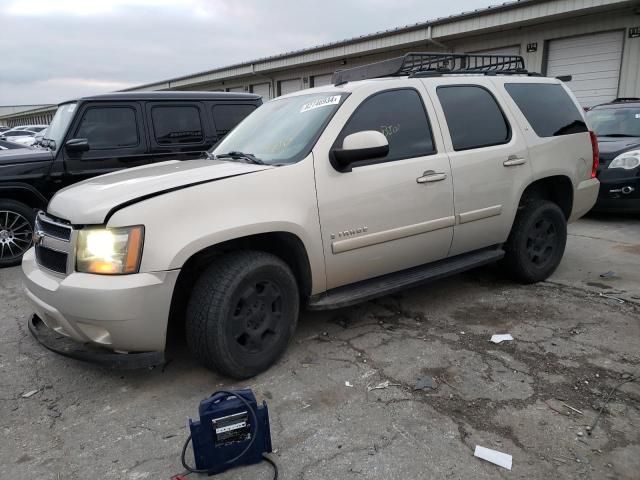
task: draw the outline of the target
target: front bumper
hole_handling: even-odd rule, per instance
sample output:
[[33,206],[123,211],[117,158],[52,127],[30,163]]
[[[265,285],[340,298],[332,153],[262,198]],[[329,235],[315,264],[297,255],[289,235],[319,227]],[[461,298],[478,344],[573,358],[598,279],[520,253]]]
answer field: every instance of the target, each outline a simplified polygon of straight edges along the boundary
[[[77,343],[100,347],[104,350],[120,354],[136,352],[163,352],[165,348],[167,326],[173,291],[179,270],[116,276],[73,273],[67,276],[56,275],[43,269],[36,264],[34,250],[30,249],[23,257],[24,288],[36,315],[48,329]],[[60,353],[59,349],[51,348]],[[44,330],[31,330],[36,332]]]
[[164,364],[164,352],[146,352],[125,354],[113,352],[87,343],[81,344],[48,328],[37,315],[33,315],[28,322],[28,328],[36,340],[48,349],[61,355],[106,367],[118,369],[130,369],[147,368]]
[[599,173],[599,177],[601,184],[597,201],[594,210],[599,211],[624,212],[640,212],[640,176],[635,176],[630,172],[619,169],[612,172],[605,170]]

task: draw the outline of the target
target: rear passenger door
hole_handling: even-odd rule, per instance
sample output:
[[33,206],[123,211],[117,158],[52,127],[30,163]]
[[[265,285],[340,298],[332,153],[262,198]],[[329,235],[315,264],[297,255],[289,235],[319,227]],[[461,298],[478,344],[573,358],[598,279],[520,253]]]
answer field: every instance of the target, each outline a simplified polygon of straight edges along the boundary
[[199,102],[179,102],[159,101],[146,103],[147,117],[150,127],[150,148],[153,162],[159,162],[173,159],[184,160],[192,159],[201,157],[203,152],[209,149],[217,139],[208,122],[204,104]]
[[476,84],[459,84],[459,79],[444,79],[438,86],[432,81],[424,81],[435,102],[451,164],[454,189],[454,201],[456,222],[450,256],[505,242],[516,214],[521,193],[532,177],[528,148],[523,134],[510,111],[503,106],[506,102],[486,78]]
[[90,150],[82,152],[73,152],[63,147],[63,156],[66,175],[64,183],[69,184],[88,178],[124,168],[142,165],[148,162],[146,151],[146,141],[141,108],[137,102],[123,103],[88,103],[83,105],[66,139],[87,139]]

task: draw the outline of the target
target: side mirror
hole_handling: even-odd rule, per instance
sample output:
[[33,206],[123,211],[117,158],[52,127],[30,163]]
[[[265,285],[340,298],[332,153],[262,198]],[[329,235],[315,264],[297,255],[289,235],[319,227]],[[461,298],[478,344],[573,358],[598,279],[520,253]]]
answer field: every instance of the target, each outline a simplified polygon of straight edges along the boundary
[[342,148],[332,150],[332,157],[338,165],[333,165],[341,171],[351,171],[350,165],[356,162],[385,157],[389,151],[389,145],[386,137],[379,131],[370,130],[368,131],[363,131],[352,134],[344,138]]
[[85,152],[90,150],[90,146],[88,140],[85,138],[77,138],[68,140],[65,144],[65,148],[68,152],[73,153],[78,153]]

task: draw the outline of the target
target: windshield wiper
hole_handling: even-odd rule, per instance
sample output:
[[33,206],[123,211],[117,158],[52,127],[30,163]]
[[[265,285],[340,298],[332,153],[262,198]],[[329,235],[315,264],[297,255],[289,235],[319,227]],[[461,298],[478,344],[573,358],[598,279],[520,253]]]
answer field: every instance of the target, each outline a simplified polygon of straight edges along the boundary
[[598,136],[605,137],[636,137],[640,136],[640,135],[635,135],[619,133],[607,133],[605,134],[598,134]]
[[239,159],[247,161],[249,163],[260,165],[267,165],[264,161],[249,153],[245,153],[238,151],[233,151],[223,154],[213,155],[214,159],[229,158],[233,160],[239,160]]

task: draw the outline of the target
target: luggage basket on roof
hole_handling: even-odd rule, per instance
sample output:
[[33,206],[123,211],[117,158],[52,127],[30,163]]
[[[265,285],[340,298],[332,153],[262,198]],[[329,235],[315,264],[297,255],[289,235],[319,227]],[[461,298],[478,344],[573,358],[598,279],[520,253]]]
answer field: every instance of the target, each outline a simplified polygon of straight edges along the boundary
[[443,74],[528,74],[529,72],[525,69],[523,57],[518,55],[461,54],[447,53],[411,52],[402,56],[375,63],[338,71],[333,74],[332,81],[336,86],[351,81],[393,76],[407,76],[411,77],[428,76]]

